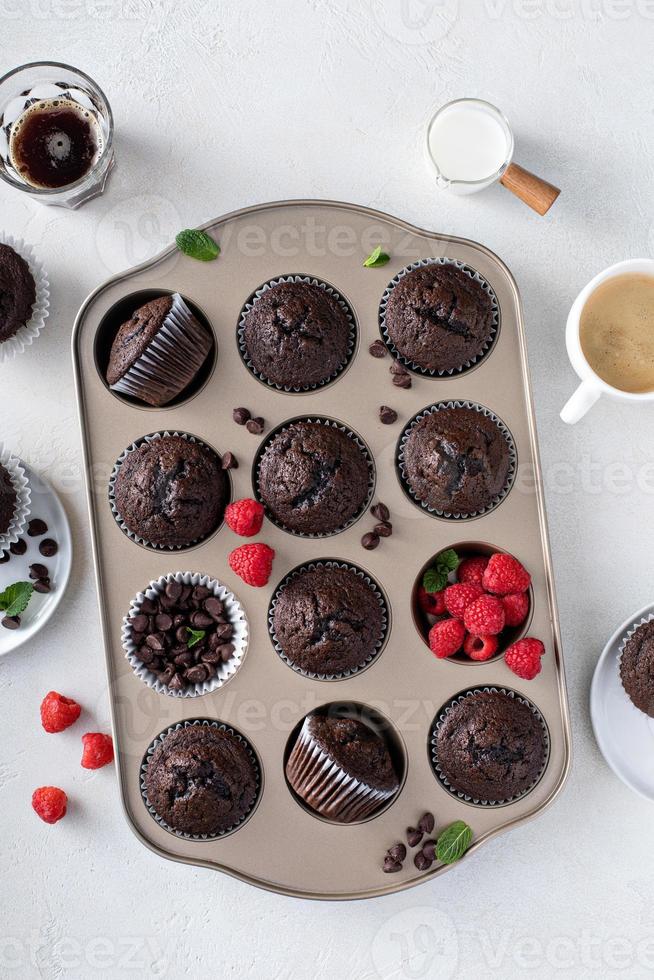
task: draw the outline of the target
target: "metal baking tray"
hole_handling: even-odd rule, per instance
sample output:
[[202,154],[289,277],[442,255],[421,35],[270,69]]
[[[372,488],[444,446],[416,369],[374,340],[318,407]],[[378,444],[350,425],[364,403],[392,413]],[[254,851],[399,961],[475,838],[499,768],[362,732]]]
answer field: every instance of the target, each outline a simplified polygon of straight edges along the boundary
[[[570,728],[520,301],[514,278],[499,258],[481,244],[419,229],[404,221],[366,208],[337,202],[303,200],[267,204],[230,213],[203,226],[221,244],[221,256],[210,264],[193,261],[171,246],[156,257],[103,283],[82,304],[73,332],[73,354],[85,460],[94,557],[113,719],[120,790],[126,818],[141,841],[162,857],[217,869],[276,892],[315,899],[349,899],[377,896],[408,888],[448,870],[437,863],[426,873],[417,871],[409,855],[401,873],[383,874],[382,855],[426,809],[435,812],[437,831],[456,819],[465,819],[474,831],[474,843],[462,860],[471,861],[487,839],[539,814],[560,793],[570,766]],[[144,548],[122,533],[112,515],[106,490],[111,469],[125,447],[148,433],[173,429],[194,434],[221,452],[232,450],[241,465],[231,473],[233,499],[253,495],[252,466],[261,442],[275,427],[300,416],[330,417],[354,429],[372,451],[376,467],[375,497],[390,508],[394,534],[373,551],[363,550],[360,537],[375,524],[369,512],[345,531],[321,540],[294,536],[266,521],[260,537],[277,550],[272,576],[267,588],[248,588],[228,569],[227,554],[240,540],[225,526],[200,545],[173,554]],[[498,547],[519,556],[534,577],[530,632],[546,644],[542,673],[532,683],[519,680],[499,659],[481,663],[436,660],[417,631],[411,592],[422,567],[444,547],[464,545]],[[220,690],[201,697],[177,698],[155,693],[132,672],[121,645],[121,624],[133,597],[159,576],[176,570],[206,573],[226,584],[241,599],[249,624],[249,650],[240,669]],[[372,359],[367,348],[379,335],[379,303],[385,287],[400,270],[421,259],[441,256],[464,262],[488,281],[500,306],[500,326],[493,349],[469,371],[442,378],[415,376],[409,391],[392,386],[388,358]],[[256,810],[235,832],[213,841],[184,840],[167,832],[150,816],[140,793],[139,771],[151,740],[172,725],[194,717],[218,720],[237,729],[256,751],[262,770],[262,787]],[[390,604],[391,628],[385,647],[368,669],[338,681],[311,680],[293,671],[276,653],[268,628],[268,609],[276,587],[296,566],[323,558],[343,560],[365,570],[381,586]],[[517,479],[503,502],[488,514],[471,520],[446,520],[425,513],[403,492],[396,469],[397,442],[405,426],[423,407],[449,400],[471,401],[491,409],[510,429],[517,451]],[[441,707],[462,690],[486,687],[506,688],[528,697],[539,709],[549,729],[550,751],[546,770],[536,787],[516,802],[502,806],[474,806],[454,796],[439,781],[430,765],[430,726]],[[364,704],[387,718],[405,764],[404,784],[389,807],[360,824],[331,824],[301,807],[285,782],[284,761],[289,735],[308,711],[331,702]],[[352,306],[358,329],[357,348],[348,369],[331,384],[303,394],[279,392],[254,377],[242,362],[236,339],[240,310],[260,285],[277,276],[306,274],[332,285]],[[108,389],[100,371],[115,329],[137,306],[156,293],[177,291],[192,302],[211,324],[217,343],[217,359],[191,398],[161,410],[125,402]],[[232,409],[242,404],[267,421],[264,437],[254,436],[232,421]],[[392,259],[383,269],[363,268],[363,259],[380,242]],[[396,409],[400,418],[393,426],[380,424],[378,410],[383,403]]]

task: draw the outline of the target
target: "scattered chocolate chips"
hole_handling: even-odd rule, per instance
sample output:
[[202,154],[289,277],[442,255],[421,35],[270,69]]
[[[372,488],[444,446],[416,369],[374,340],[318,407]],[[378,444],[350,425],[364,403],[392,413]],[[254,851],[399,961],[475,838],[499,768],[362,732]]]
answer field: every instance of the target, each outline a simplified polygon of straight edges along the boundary
[[368,532],[363,535],[361,539],[361,543],[364,549],[369,550],[374,550],[379,545],[380,539],[378,535],[374,532]]
[[394,873],[399,872],[402,868],[402,862],[394,860],[387,854],[384,859],[383,866],[383,871],[386,873]]
[[234,422],[239,425],[244,425],[250,420],[251,414],[247,408],[242,407],[238,407],[234,409],[232,414]]
[[17,541],[10,544],[9,549],[11,553],[16,556],[21,556],[25,554],[27,550],[27,544],[24,539],[18,539]]
[[428,870],[432,863],[422,850],[416,853],[414,857],[414,864],[416,868],[420,871],[424,871]]
[[406,846],[401,842],[397,842],[389,848],[387,853],[393,860],[401,862],[405,860],[407,853]]
[[21,621],[19,616],[5,616],[1,621],[1,625],[6,628],[12,630],[18,629],[20,627]]
[[[422,844],[424,835],[432,832],[435,825],[434,815],[430,811],[425,811],[420,818],[417,827],[406,827],[406,836],[409,846],[413,848],[419,847],[413,858],[414,865],[420,871],[427,871],[436,859],[437,840],[428,839]],[[400,871],[407,856],[407,847],[401,842],[396,842],[387,851],[384,857],[382,868],[385,873],[394,873]],[[384,507],[380,503],[377,507]]]
[[396,411],[386,405],[382,405],[379,410],[379,418],[382,424],[389,425],[397,421],[398,416]]
[[37,579],[34,583],[34,591],[40,593],[45,594],[51,592],[51,586],[50,579],[46,577]]
[[221,465],[223,470],[227,470],[234,469],[238,468],[238,461],[232,452],[227,452],[223,453]]
[[0,554],[0,564],[6,563],[10,560],[11,556],[9,552],[7,551],[2,551]]
[[423,844],[422,848],[422,852],[424,856],[428,859],[430,863],[434,861],[436,857],[437,840],[429,839]]
[[37,518],[30,520],[27,527],[27,532],[28,536],[33,537],[40,536],[46,533],[48,529],[46,522]]
[[39,563],[35,563],[29,566],[29,575],[30,579],[35,579],[48,578],[49,576],[48,570],[46,566]]
[[379,537],[390,537],[392,534],[392,524],[389,522],[380,522],[375,526],[374,531]]
[[42,541],[39,545],[39,550],[42,556],[47,557],[52,557],[57,554],[58,550],[57,542],[54,539],[48,538]]
[[407,841],[410,847],[416,847],[421,841],[423,837],[423,832],[415,827],[408,827],[406,830]]
[[411,376],[407,373],[401,374],[394,374],[392,378],[392,383],[397,387],[404,389],[410,389],[412,386],[412,381]]
[[421,817],[418,823],[418,827],[424,834],[429,834],[433,831],[435,824],[435,820],[434,815],[430,812],[426,811]]
[[265,424],[265,419],[258,417],[249,419],[246,423],[246,430],[252,434],[259,435],[263,433]]
[[378,502],[371,507],[371,514],[380,521],[385,522],[389,521],[390,516],[390,512],[388,508],[385,504]]
[[387,349],[385,345],[382,341],[378,339],[371,343],[369,347],[369,353],[374,357],[380,359],[385,357],[387,353]]

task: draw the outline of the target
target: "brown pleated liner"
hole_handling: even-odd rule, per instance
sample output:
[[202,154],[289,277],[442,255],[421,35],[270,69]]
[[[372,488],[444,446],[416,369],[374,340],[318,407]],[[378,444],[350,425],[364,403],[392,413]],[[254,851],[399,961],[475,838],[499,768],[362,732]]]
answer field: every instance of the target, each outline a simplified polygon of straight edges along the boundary
[[621,640],[619,645],[616,665],[620,687],[632,710],[642,715],[649,716],[634,704],[624,687],[622,682],[621,671],[622,660],[626,644],[640,626],[644,625],[654,619],[654,613],[641,618],[637,623],[634,623]]
[[[412,418],[400,437],[396,453],[396,467],[399,473],[402,486],[411,499],[424,510],[437,517],[454,521],[469,520],[491,512],[505,499],[512,487],[517,471],[517,452],[512,434],[504,422],[491,411],[478,403],[457,400],[439,402],[423,410]],[[507,442],[509,453],[509,471],[504,489],[487,507],[468,513],[442,511],[431,507],[416,496],[409,482],[405,467],[404,454],[408,438],[414,428],[423,418],[440,410],[453,408],[470,408],[483,414],[495,423]]]
[[[205,574],[186,572],[168,573],[150,582],[149,586],[132,599],[128,613],[123,619],[121,634],[122,645],[127,659],[136,676],[157,693],[171,697],[182,698],[196,697],[215,692],[230,680],[238,671],[247,651],[249,635],[248,626],[244,610],[239,600],[225,585]],[[130,621],[133,616],[139,613],[143,598],[153,599],[164,591],[167,583],[174,580],[184,585],[201,585],[211,589],[214,596],[224,603],[226,617],[233,628],[233,634],[229,641],[234,645],[234,652],[229,662],[219,664],[216,674],[206,681],[188,686],[181,691],[173,690],[163,684],[139,657],[137,648],[133,641]]]
[[367,446],[359,436],[350,428],[324,416],[302,416],[291,420],[271,432],[260,446],[255,458],[254,469],[254,489],[257,500],[265,506],[259,485],[260,463],[264,452],[275,438],[284,432],[293,424],[304,422],[316,423],[339,429],[355,442],[365,457],[368,467],[368,491],[366,499],[357,513],[342,525],[332,531],[311,533],[299,531],[287,527],[266,510],[267,519],[281,529],[297,537],[316,539],[328,538],[345,530],[355,524],[365,512],[370,504],[375,490],[376,474],[373,456]]
[[[223,723],[206,719],[197,719],[175,724],[157,736],[149,746],[141,766],[140,775],[141,795],[149,813],[158,824],[170,834],[183,839],[197,841],[209,841],[218,839],[232,833],[246,822],[255,810],[260,798],[262,785],[261,768],[256,754],[247,739],[232,727]],[[157,813],[148,800],[145,782],[145,778],[150,761],[155,750],[165,737],[182,728],[186,728],[194,725],[198,725],[216,728],[236,737],[246,749],[253,763],[256,772],[257,782],[256,797],[247,813],[238,822],[214,835],[193,835],[176,830],[166,823]]]
[[342,823],[349,823],[364,820],[399,792],[399,787],[392,790],[377,790],[348,774],[323,751],[308,732],[309,715],[305,720],[299,735],[286,764],[286,774],[290,785],[301,800],[311,809],[326,819]]
[[[309,679],[330,681],[344,679],[362,672],[375,660],[385,645],[389,630],[390,618],[387,600],[377,583],[357,566],[334,560],[324,560],[307,563],[291,571],[280,584],[273,595],[268,614],[269,630],[275,650],[281,659],[297,673]],[[321,567],[345,569],[354,573],[371,589],[382,610],[382,633],[373,651],[361,664],[341,672],[329,674],[306,671],[295,664],[286,655],[274,632],[274,614],[276,605],[282,593],[292,580],[304,573]]]
[[[484,687],[471,689],[457,696],[440,711],[432,730],[430,742],[431,746],[430,758],[433,770],[440,782],[450,793],[466,803],[476,806],[490,808],[504,806],[514,803],[528,795],[536,786],[546,770],[549,761],[550,751],[550,739],[549,730],[542,714],[535,704],[524,696],[510,689],[494,687]],[[477,799],[455,789],[449,782],[441,770],[438,763],[437,748],[437,733],[450,711],[466,698],[477,693],[497,693],[504,694],[525,704],[533,713],[542,727],[545,741],[545,750],[543,766],[533,783],[521,793],[507,799],[496,801]]]
[[[275,278],[264,283],[245,304],[240,314],[237,335],[238,345],[242,360],[248,369],[257,379],[275,390],[290,393],[304,393],[320,389],[330,384],[342,374],[352,361],[357,341],[357,331],[355,319],[352,309],[345,299],[330,285],[314,277],[299,275],[290,275]],[[250,360],[244,338],[245,318],[256,303],[267,290],[282,283],[301,283],[316,285],[322,289],[336,301],[346,315],[349,325],[348,346],[345,359],[342,365],[328,377],[316,384],[304,386],[285,386],[274,382],[256,369]]]
[[0,535],[0,554],[12,544],[16,542],[23,533],[25,528],[27,518],[30,514],[31,498],[31,490],[24,470],[18,458],[14,455],[0,441],[0,463],[9,474],[16,497],[12,518],[6,531]]
[[[150,443],[163,437],[172,436],[180,437],[190,442],[203,446],[220,458],[219,454],[211,447],[198,438],[183,431],[171,430],[163,430],[163,431],[145,435],[130,445],[123,451],[114,465],[109,481],[108,496],[113,516],[122,532],[133,541],[146,547],[162,552],[176,553],[195,546],[210,537],[222,525],[218,524],[215,529],[205,536],[197,538],[185,545],[164,545],[150,542],[129,529],[118,512],[115,499],[115,484],[120,468],[128,455],[138,449],[145,443]],[[228,483],[230,478],[226,471]]]
[[[487,355],[495,343],[500,328],[500,308],[495,293],[487,281],[474,269],[461,261],[445,257],[438,257],[419,260],[403,268],[389,283],[381,297],[379,309],[379,322],[382,339],[393,357],[414,373],[429,377],[449,377],[463,373],[474,366]],[[414,362],[400,353],[391,339],[386,326],[386,307],[392,291],[406,274],[419,268],[434,264],[439,265],[453,265],[464,272],[471,278],[477,281],[490,298],[492,306],[492,318],[490,332],[479,354],[465,362],[460,367],[443,370],[429,369]]]
[[[209,332],[201,325],[178,293],[174,293],[172,306],[159,329],[144,351],[118,382],[110,386],[111,390],[162,408],[179,394],[186,389],[201,368],[212,349],[213,339]],[[177,390],[170,395],[171,387]],[[151,396],[158,396],[154,402]]]

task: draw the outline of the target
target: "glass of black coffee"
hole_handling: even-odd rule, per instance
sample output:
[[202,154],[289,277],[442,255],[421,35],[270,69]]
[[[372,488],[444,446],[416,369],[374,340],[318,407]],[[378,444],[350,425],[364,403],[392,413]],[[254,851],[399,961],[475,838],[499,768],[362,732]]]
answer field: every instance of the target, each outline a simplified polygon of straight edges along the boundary
[[23,65],[0,78],[0,176],[6,183],[46,204],[75,208],[103,192],[109,174],[114,164],[112,112],[104,93],[92,79],[81,71],[65,64],[40,62]]

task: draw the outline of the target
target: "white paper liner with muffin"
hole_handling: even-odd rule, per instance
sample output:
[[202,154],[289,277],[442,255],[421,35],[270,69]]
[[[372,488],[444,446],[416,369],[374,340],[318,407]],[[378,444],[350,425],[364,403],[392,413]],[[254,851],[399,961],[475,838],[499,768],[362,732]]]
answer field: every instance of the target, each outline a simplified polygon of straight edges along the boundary
[[45,270],[42,264],[37,258],[34,248],[26,243],[22,239],[0,232],[0,243],[8,246],[14,250],[27,264],[35,285],[35,299],[29,319],[10,337],[0,343],[0,364],[5,362],[24,352],[26,348],[32,345],[42,331],[49,312],[49,281]]
[[654,717],[654,707],[651,716],[636,705],[625,688],[622,676],[622,665],[624,653],[628,642],[641,627],[654,620],[654,613],[650,613],[649,615],[642,617],[638,622],[634,623],[620,641],[618,649],[618,655],[616,663],[620,687],[626,700],[633,711],[645,716]]
[[0,554],[18,540],[24,530],[27,518],[30,512],[31,492],[25,472],[18,458],[11,453],[9,449],[0,442],[0,465],[8,472],[15,495],[15,500],[13,506],[13,515],[7,528],[0,536]]
[[[157,693],[179,698],[197,697],[217,691],[233,677],[239,669],[247,651],[248,643],[248,626],[244,610],[239,600],[225,585],[207,575],[188,571],[170,573],[150,582],[149,586],[132,599],[128,613],[123,620],[121,636],[126,658],[136,676]],[[163,683],[139,657],[130,621],[139,612],[144,598],[152,600],[164,593],[167,584],[174,581],[185,586],[202,586],[211,590],[212,595],[223,603],[225,616],[233,631],[229,641],[235,648],[229,660],[216,665],[216,672],[214,676],[200,683],[189,684],[181,690],[172,689]]]
[[[444,257],[432,257],[418,260],[402,269],[388,284],[381,297],[379,309],[379,323],[383,341],[393,356],[406,367],[415,373],[430,377],[448,377],[465,372],[474,366],[487,355],[494,344],[499,331],[500,321],[500,308],[494,291],[486,280],[474,269],[462,261]],[[386,308],[392,291],[407,274],[415,270],[431,265],[452,265],[477,282],[488,296],[491,303],[491,322],[488,337],[477,355],[467,359],[459,366],[444,370],[431,369],[420,365],[400,353],[389,335],[386,322]]]

